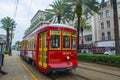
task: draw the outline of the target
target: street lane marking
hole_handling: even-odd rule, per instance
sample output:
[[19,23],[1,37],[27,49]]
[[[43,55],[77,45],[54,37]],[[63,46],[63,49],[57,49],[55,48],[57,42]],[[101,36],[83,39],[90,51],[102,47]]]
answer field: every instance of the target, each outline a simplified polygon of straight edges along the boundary
[[34,80],[38,80],[35,76],[27,67],[27,66],[24,65],[21,60],[17,57],[16,57],[18,61],[19,63],[20,61],[20,63],[24,68],[30,75],[33,79]]

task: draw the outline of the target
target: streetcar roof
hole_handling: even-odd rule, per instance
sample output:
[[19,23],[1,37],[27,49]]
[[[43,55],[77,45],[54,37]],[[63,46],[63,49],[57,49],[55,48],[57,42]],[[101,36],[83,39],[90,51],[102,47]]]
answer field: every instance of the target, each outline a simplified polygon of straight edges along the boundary
[[27,36],[36,32],[41,29],[48,27],[56,27],[67,28],[76,30],[74,27],[63,24],[47,24],[40,26],[42,25],[37,24],[37,26],[33,29],[26,35],[22,38],[29,37]]
[[76,30],[74,27],[63,24],[50,24],[47,26],[55,27],[68,28]]

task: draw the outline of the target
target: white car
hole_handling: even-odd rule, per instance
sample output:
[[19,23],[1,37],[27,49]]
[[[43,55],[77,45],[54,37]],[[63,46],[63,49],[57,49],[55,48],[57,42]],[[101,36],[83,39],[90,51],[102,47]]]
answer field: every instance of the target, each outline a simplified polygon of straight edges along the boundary
[[92,54],[92,51],[89,49],[81,49],[81,53]]
[[109,51],[105,51],[104,54],[111,55],[115,55],[115,50],[107,50]]

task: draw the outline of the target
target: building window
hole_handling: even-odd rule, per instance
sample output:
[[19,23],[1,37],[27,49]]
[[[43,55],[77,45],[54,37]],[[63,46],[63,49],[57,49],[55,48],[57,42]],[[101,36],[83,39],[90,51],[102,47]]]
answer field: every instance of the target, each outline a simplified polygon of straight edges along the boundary
[[110,6],[110,1],[105,4],[108,6]]
[[108,40],[111,40],[111,32],[109,32],[111,31],[107,32],[108,38]]
[[106,10],[106,17],[109,17],[110,15],[110,11],[108,10]]
[[85,41],[92,41],[92,35],[88,35],[86,36],[85,37]]
[[103,19],[104,17],[103,12],[100,12],[100,19]]
[[102,39],[103,40],[105,40],[105,33],[101,33]]
[[101,22],[101,29],[104,29],[104,22]]
[[107,28],[110,28],[110,20],[109,20],[105,23],[107,23]]

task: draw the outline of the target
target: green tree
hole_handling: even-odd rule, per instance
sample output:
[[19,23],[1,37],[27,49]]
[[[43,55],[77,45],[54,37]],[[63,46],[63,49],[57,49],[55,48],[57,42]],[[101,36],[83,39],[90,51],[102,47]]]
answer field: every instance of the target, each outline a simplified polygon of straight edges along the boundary
[[[84,30],[91,30],[91,26],[90,23],[88,23],[86,18],[82,18],[81,16],[80,20],[80,24],[79,24],[81,27],[80,26],[81,38],[82,36],[81,41],[82,41],[81,45],[83,46],[84,44],[84,40],[83,42],[84,36],[83,37]],[[77,25],[78,23],[76,18],[75,22],[74,26],[75,24],[75,28],[77,28]]]
[[115,39],[115,43],[116,55],[120,55],[120,49],[119,36],[119,29],[118,20],[117,7],[117,0],[111,0],[112,8],[113,6],[113,10],[114,14],[113,12],[114,20],[114,29]]
[[70,23],[68,22],[73,20],[73,14],[72,7],[69,5],[66,4],[68,3],[64,0],[56,0],[52,3],[54,4],[50,4],[51,9],[46,9],[45,11],[46,15],[45,13],[46,19],[46,20],[54,23]]
[[16,41],[14,47],[15,50],[19,50],[20,42],[21,41]]
[[15,22],[12,18],[8,17],[4,17],[6,18],[1,19],[1,21],[0,21],[2,25],[1,28],[5,30],[6,32],[6,51],[10,50],[9,49],[10,36],[10,32],[13,28],[13,26],[16,26]]
[[87,17],[89,15],[93,15],[94,12],[98,13],[99,7],[100,5],[98,1],[96,0],[66,0],[66,1],[68,4],[69,5],[73,6],[75,14],[77,15],[78,21],[77,32],[78,32],[77,36],[78,38],[77,42],[78,44],[77,48],[79,49],[79,38],[80,24],[80,19],[82,15],[85,15]]

